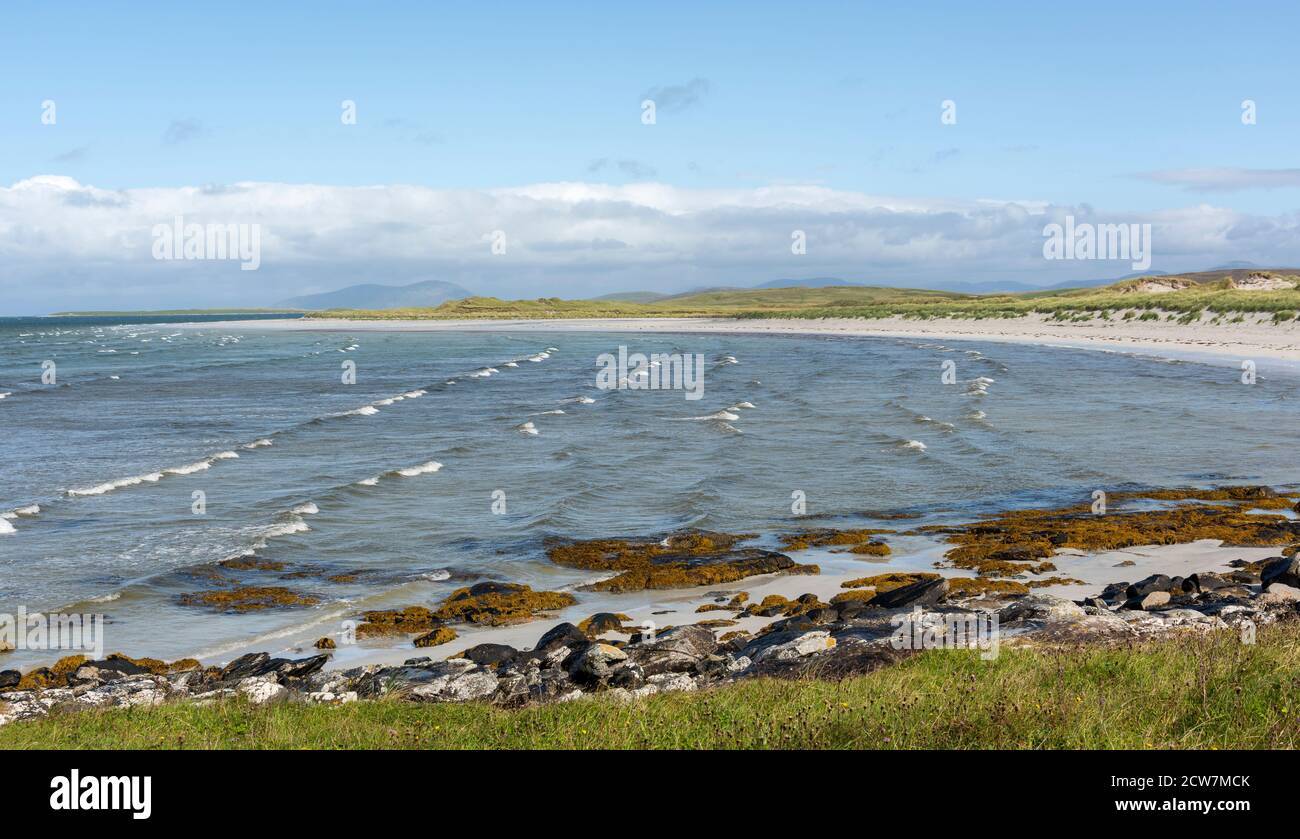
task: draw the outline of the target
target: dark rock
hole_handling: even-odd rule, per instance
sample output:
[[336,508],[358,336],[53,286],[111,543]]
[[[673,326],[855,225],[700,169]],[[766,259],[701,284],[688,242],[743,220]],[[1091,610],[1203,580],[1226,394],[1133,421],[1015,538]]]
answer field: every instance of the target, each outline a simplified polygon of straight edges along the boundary
[[937,604],[947,593],[949,585],[945,578],[925,580],[875,595],[871,602],[872,606],[888,609],[902,608],[917,605],[925,606]]
[[422,656],[408,659],[403,662],[404,665],[409,666],[418,666],[433,663],[433,659],[428,656]]
[[1130,585],[1128,582],[1120,582],[1107,585],[1099,595],[1102,599],[1110,603],[1115,603],[1123,600],[1127,598],[1126,592]]
[[593,614],[586,623],[587,634],[592,637],[612,631],[622,631],[623,625],[621,617],[617,614],[609,612]]
[[1280,557],[1268,560],[1262,569],[1260,576],[1261,582],[1266,588],[1275,583],[1300,588],[1300,555],[1289,557]]
[[[1190,575],[1184,583],[1183,589],[1185,593],[1193,591],[1202,593],[1229,587],[1239,583],[1230,576],[1211,572],[1202,572]],[[1247,574],[1248,579],[1254,576]]]
[[788,631],[807,632],[824,626],[824,622],[820,623],[816,621],[809,615],[804,614],[790,617],[771,622],[764,629],[765,633],[770,632]]
[[580,652],[572,656],[564,662],[564,666],[574,681],[587,686],[605,682],[612,674],[628,657],[624,651],[611,645],[600,643],[593,643]]
[[898,630],[892,621],[879,621],[867,625],[833,628],[831,632],[837,643],[837,648],[858,643],[871,643],[885,641],[893,637]]
[[1082,601],[1082,605],[1086,607],[1091,607],[1108,610],[1110,605],[1106,600],[1100,597],[1087,597]]
[[527,700],[529,693],[528,679],[522,674],[515,671],[499,675],[497,690],[493,700],[495,704],[511,707],[522,704]]
[[859,600],[848,600],[838,604],[838,619],[841,621],[848,621],[853,620],[870,612],[869,606],[865,603]]
[[560,668],[550,668],[540,672],[537,681],[529,686],[531,699],[542,701],[554,699],[573,690],[574,686],[567,673]]
[[627,652],[633,662],[639,665],[647,676],[671,672],[689,672],[703,659],[717,650],[718,644],[712,632],[706,628],[689,625],[671,629],[659,634],[653,643],[635,644],[628,647]]
[[108,659],[84,662],[71,676],[69,680],[69,684],[80,685],[116,681],[129,676],[147,675],[151,672],[148,668],[122,658],[112,658]]
[[1171,598],[1168,591],[1151,591],[1144,595],[1131,597],[1125,603],[1122,608],[1132,610],[1140,610],[1149,611],[1170,604]]
[[266,652],[250,653],[239,657],[227,664],[221,671],[219,677],[220,681],[238,681],[242,679],[265,674],[274,671],[283,660],[277,660],[274,664]]
[[849,643],[839,644],[823,652],[794,659],[780,659],[772,655],[753,665],[750,674],[789,679],[815,679],[838,680],[867,673],[899,662],[913,653],[907,650],[895,650],[891,646],[879,644]]
[[437,684],[440,690],[448,682],[451,677],[476,670],[474,663],[459,659],[411,666],[384,667],[358,678],[355,689],[360,697],[373,697],[391,694],[404,695],[420,685]]
[[628,689],[634,689],[642,686],[645,682],[645,674],[641,667],[634,663],[629,663],[614,670],[609,680],[610,686]]
[[21,671],[11,670],[0,671],[0,690],[3,690],[16,687],[21,679]]
[[1129,586],[1126,590],[1126,596],[1130,599],[1144,597],[1153,592],[1169,592],[1172,586],[1171,578],[1163,574],[1155,574]]
[[469,648],[463,651],[461,656],[481,666],[497,667],[516,658],[520,652],[515,648],[506,644],[484,643]]
[[1084,609],[1072,601],[1050,595],[1040,594],[1030,594],[1013,601],[998,611],[1000,622],[1009,624],[1018,621],[1040,621],[1046,623],[1070,622],[1086,615]]
[[325,653],[314,656],[303,659],[286,661],[277,668],[281,677],[285,678],[302,679],[322,669],[331,657]]
[[767,632],[753,639],[740,651],[740,655],[748,658],[756,663],[771,657],[782,658],[796,658],[830,649],[838,643],[824,631],[809,632],[805,629],[785,629]]
[[1238,585],[1232,585],[1203,593],[1200,599],[1201,603],[1226,605],[1231,604],[1248,604],[1253,598],[1253,594],[1249,589]]
[[539,657],[560,647],[567,646],[573,649],[584,647],[591,641],[574,625],[566,622],[557,625],[542,635],[534,646],[532,653]]

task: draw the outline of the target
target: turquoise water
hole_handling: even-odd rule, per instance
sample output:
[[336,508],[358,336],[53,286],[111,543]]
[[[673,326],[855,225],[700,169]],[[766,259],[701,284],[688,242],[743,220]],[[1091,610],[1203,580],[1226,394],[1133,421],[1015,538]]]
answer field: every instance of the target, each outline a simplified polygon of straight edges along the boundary
[[[1232,366],[1010,344],[818,337],[499,332],[392,333],[258,330],[257,326],[77,323],[60,320],[0,326],[0,612],[62,608],[108,614],[110,648],[165,657],[204,653],[345,615],[377,602],[432,602],[470,578],[508,579],[551,588],[579,585],[586,575],[549,565],[542,550],[547,537],[641,536],[689,526],[769,534],[809,524],[849,525],[891,510],[960,517],[1016,505],[1084,500],[1095,488],[1228,482],[1293,483],[1300,377],[1264,366],[1258,384],[1245,386]],[[630,351],[699,353],[705,359],[704,398],[688,401],[680,391],[597,390],[597,357],[624,344]],[[225,615],[179,603],[181,596],[213,588],[212,563],[249,555],[284,567],[232,575],[250,584],[286,586],[321,600],[309,609]],[[956,363],[956,384],[941,383],[941,364]],[[807,497],[807,517],[790,511],[796,491]],[[342,384],[344,361],[356,363],[356,384]],[[56,382],[41,383],[44,361],[55,362]],[[202,492],[206,510],[195,513],[195,492]]]

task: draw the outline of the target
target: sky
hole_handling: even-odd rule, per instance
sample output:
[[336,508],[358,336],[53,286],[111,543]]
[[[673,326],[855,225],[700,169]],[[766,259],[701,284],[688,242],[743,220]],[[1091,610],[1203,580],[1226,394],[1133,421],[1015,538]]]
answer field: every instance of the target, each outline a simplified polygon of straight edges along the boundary
[[[364,282],[395,284],[441,278],[496,297],[585,296],[635,289],[670,291],[818,276],[909,287],[1006,280],[1041,285],[1131,274],[1129,260],[1045,260],[1043,228],[1052,222],[1151,224],[1152,270],[1186,271],[1241,261],[1267,266],[1300,265],[1300,61],[1294,49],[1300,6],[1290,3],[940,3],[332,3],[4,3],[0,28],[0,315],[79,309],[269,305],[282,298]],[[244,271],[235,260],[157,258],[158,229],[180,215],[188,225],[259,225],[258,269]],[[645,122],[646,99],[656,102],[653,124]]]

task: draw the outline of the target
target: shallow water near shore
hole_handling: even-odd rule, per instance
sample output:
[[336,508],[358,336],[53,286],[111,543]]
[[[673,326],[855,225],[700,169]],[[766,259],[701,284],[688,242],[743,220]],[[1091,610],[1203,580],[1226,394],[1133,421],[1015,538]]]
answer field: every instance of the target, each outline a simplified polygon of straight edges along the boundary
[[[473,579],[505,579],[548,589],[574,588],[592,575],[548,563],[543,548],[546,538],[631,537],[695,527],[770,535],[806,526],[847,526],[899,511],[918,515],[908,525],[958,519],[1015,506],[1079,503],[1095,489],[1225,483],[1292,485],[1300,376],[1270,369],[1253,386],[1242,385],[1238,369],[1214,364],[1002,343],[794,336],[615,334],[511,330],[420,333],[279,331],[254,327],[70,324],[0,326],[0,613],[57,609],[108,614],[108,648],[136,655],[222,657],[233,650],[328,634],[361,608],[433,602]],[[597,357],[622,345],[632,352],[697,352],[705,358],[704,398],[687,401],[682,391],[597,390]],[[248,585],[284,586],[320,601],[312,607],[229,614],[181,604],[181,596],[211,589],[210,564],[252,556],[280,569],[240,572]],[[887,564],[839,558],[870,573],[932,564],[934,544],[904,538]],[[670,595],[660,592],[596,597],[578,593],[582,605],[631,612]],[[5,667],[48,661],[50,654],[18,652],[4,656]],[[356,385],[341,384],[345,360],[356,361]],[[57,383],[40,383],[45,360],[56,362]],[[942,383],[943,362],[955,362],[955,383]],[[794,492],[806,497],[806,516],[793,514]]]

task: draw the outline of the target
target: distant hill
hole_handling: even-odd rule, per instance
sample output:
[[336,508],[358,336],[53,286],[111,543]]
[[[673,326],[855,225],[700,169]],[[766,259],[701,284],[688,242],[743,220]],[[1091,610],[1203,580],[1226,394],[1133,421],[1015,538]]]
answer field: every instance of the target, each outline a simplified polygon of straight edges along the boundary
[[280,301],[275,305],[281,308],[311,310],[341,309],[379,309],[433,307],[445,302],[474,296],[473,292],[453,283],[434,280],[427,280],[403,286],[388,286],[376,284],[360,284],[324,293],[294,297]]
[[758,289],[775,288],[808,287],[817,288],[835,286],[861,286],[863,283],[836,278],[812,278],[808,279],[781,279],[764,282],[753,287]]
[[657,292],[642,291],[630,291],[626,292],[618,292],[596,297],[591,299],[598,301],[612,301],[642,303],[648,303],[663,299],[669,295]]

